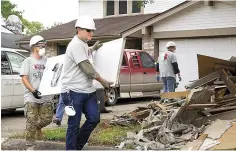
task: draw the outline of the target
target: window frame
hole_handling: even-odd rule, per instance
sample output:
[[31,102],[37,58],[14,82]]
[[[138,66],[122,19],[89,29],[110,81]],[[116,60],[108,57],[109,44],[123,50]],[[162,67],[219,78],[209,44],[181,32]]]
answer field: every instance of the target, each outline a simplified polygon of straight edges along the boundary
[[[128,13],[128,0],[119,0],[118,7],[118,15],[127,15]],[[126,2],[126,13],[120,13],[120,2]]]
[[[155,61],[147,52],[139,52],[141,63],[143,68],[155,68],[155,63],[154,65]],[[143,64],[143,61],[141,56],[143,55],[141,54],[146,54],[152,61],[153,62],[153,66],[152,67],[148,67],[144,65],[146,64]]]
[[[132,4],[131,8],[132,6],[131,10],[132,9],[131,13],[133,14],[137,14],[142,12],[141,7],[140,5],[139,10],[139,12],[133,12],[134,8],[133,10],[134,4],[134,2],[139,2],[137,0],[133,0],[132,3]],[[136,4],[137,6],[137,3]]]
[[[10,74],[2,74],[2,71],[1,74],[2,75],[13,75],[13,71],[11,66],[10,61],[5,51],[1,51],[1,58],[3,53],[4,56],[5,54],[6,59],[7,59],[10,71]],[[2,65],[1,66],[1,70],[2,70]],[[2,61],[0,62],[2,63]]]
[[[107,0],[106,3],[106,15],[107,17],[112,16],[116,15],[115,14],[115,0]],[[108,2],[113,2],[113,14],[108,15],[108,10],[109,6],[108,8]]]
[[11,75],[19,75],[20,73],[21,72],[17,73],[13,71],[13,67],[10,59],[8,55],[9,54],[14,54],[22,57],[23,58],[24,58],[22,62],[21,61],[21,66],[22,64],[22,63],[26,58],[26,57],[18,53],[7,51],[6,50],[6,55],[10,64],[10,66],[12,73],[11,71]]

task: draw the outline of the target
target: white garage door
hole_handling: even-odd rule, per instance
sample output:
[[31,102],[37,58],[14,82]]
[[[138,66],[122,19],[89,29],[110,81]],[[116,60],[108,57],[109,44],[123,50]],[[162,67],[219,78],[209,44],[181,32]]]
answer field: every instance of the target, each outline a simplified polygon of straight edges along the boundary
[[177,46],[176,53],[180,70],[181,71],[182,79],[183,79],[178,88],[177,91],[185,90],[184,87],[187,83],[188,85],[190,81],[198,79],[198,71],[197,54],[200,54],[214,57],[227,60],[232,56],[236,56],[236,37],[228,37],[226,38],[212,38],[190,39],[176,39],[160,40],[159,47],[160,53],[161,53],[166,50],[165,44],[169,41],[173,41],[175,42]]

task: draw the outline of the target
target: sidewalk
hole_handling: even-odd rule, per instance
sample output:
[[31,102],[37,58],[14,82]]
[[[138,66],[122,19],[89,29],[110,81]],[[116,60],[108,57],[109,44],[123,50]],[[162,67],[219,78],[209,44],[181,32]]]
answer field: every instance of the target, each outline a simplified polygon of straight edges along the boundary
[[[40,141],[36,141],[36,142],[35,150],[65,150],[65,143],[58,142]],[[24,150],[26,149],[25,142],[26,144],[25,140],[21,139],[9,139],[1,144],[1,149],[4,150]],[[86,147],[82,150],[116,150],[115,148],[103,146],[84,146]]]

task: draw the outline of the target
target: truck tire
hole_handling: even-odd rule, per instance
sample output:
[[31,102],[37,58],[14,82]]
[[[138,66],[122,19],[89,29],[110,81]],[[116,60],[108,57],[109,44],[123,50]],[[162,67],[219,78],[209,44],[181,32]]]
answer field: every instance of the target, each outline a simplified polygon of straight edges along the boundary
[[118,95],[117,90],[116,88],[111,88],[113,89],[110,89],[108,93],[109,93],[110,97],[109,98],[106,102],[106,105],[109,106],[114,106],[116,104]]

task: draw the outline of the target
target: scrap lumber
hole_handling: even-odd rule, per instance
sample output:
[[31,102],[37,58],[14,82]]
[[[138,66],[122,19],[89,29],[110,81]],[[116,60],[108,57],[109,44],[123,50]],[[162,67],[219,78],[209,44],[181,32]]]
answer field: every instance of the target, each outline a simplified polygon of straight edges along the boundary
[[221,70],[214,72],[194,82],[188,85],[187,88],[192,89],[200,87],[205,85],[219,78],[220,78],[221,74],[223,71]]
[[183,91],[179,92],[169,92],[161,93],[161,98],[164,99],[164,98],[171,99],[176,98],[174,99],[179,98],[186,98],[186,97],[189,93],[189,91]]
[[236,95],[230,95],[232,94],[228,95],[227,95],[220,98],[216,98],[215,101],[217,102],[226,100],[236,98]]
[[[212,73],[216,71],[216,65],[223,65],[224,67],[227,66],[232,68],[231,72],[233,73],[231,74],[236,74],[235,70],[236,68],[236,62],[232,62],[230,61],[217,58],[206,56],[198,54],[197,56],[198,62],[198,68],[199,78],[201,78]],[[233,67],[235,68],[233,70],[232,66]]]
[[231,93],[232,94],[236,94],[236,85],[235,84],[229,77],[233,76],[232,75],[228,70],[223,69],[221,73],[221,77],[225,83],[227,87]]
[[157,110],[160,110],[166,113],[167,113],[166,108],[165,106],[155,101],[148,104],[150,105],[147,105]]
[[151,110],[149,109],[145,109],[147,110],[142,110],[140,111],[136,110],[132,112],[131,111],[131,116],[135,118],[141,120],[139,119],[143,119],[149,116]]
[[198,108],[202,108],[213,107],[217,106],[217,104],[193,104],[189,105],[186,109],[191,109]]
[[227,111],[231,110],[236,109],[236,106],[232,106],[228,107],[222,107],[211,109],[206,110],[210,113],[219,112]]

